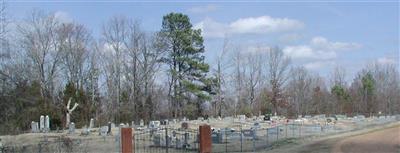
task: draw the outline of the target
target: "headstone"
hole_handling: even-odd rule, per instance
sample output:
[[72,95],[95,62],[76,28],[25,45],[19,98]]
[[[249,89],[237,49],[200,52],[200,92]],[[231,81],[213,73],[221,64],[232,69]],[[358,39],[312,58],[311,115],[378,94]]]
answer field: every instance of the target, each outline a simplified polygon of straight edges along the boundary
[[94,119],[92,117],[90,120],[89,129],[95,128],[94,127]]
[[246,118],[246,116],[244,115],[239,115],[238,117],[240,122],[245,122]]
[[45,118],[42,114],[40,117],[40,131],[43,132],[45,127]]
[[99,135],[104,136],[106,136],[108,132],[108,126],[102,126],[99,131]]
[[189,128],[189,124],[187,122],[183,122],[181,125],[181,128],[184,129],[188,129]]
[[86,124],[82,129],[81,134],[82,136],[86,136],[89,135],[90,131],[87,127]]
[[135,125],[133,120],[131,123],[131,127],[134,127]]
[[149,128],[156,129],[160,127],[160,121],[150,121],[149,126]]
[[111,122],[108,122],[108,125],[107,134],[111,134],[112,124]]
[[75,126],[74,122],[70,122],[69,127],[69,134],[71,134],[75,133]]
[[111,123],[111,128],[115,128],[116,127],[115,123]]
[[140,125],[138,126],[143,127],[144,126],[144,122],[142,118],[140,121]]
[[264,117],[264,121],[270,121],[271,120],[270,115],[265,115]]
[[183,121],[187,121],[187,118],[185,117],[184,116]]
[[46,115],[45,120],[45,131],[48,132],[50,131],[50,119],[48,115]]
[[38,133],[39,131],[38,123],[33,121],[32,121],[31,125],[31,129],[32,131],[30,132],[34,133]]
[[203,121],[204,121],[204,118],[202,117],[198,117],[198,119],[196,120]]

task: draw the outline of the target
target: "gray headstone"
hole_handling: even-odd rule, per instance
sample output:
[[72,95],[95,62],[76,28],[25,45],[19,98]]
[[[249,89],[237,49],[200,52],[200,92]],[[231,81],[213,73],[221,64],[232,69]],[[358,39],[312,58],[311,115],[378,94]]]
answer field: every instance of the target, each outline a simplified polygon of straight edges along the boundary
[[239,115],[238,117],[240,122],[245,122],[246,120],[246,116],[244,115]]
[[75,126],[74,122],[71,122],[69,125],[69,134],[71,134],[75,133]]
[[90,131],[87,127],[86,125],[82,128],[81,133],[81,135],[85,136],[89,135]]
[[92,117],[90,120],[89,129],[95,128],[94,127],[94,119]]
[[40,115],[40,131],[42,131],[43,133],[44,129],[44,116],[42,115]]
[[30,132],[34,133],[38,133],[39,131],[38,123],[33,121],[32,121],[31,125],[31,129],[32,131]]
[[102,126],[99,131],[99,134],[102,136],[106,136],[108,132],[108,126]]
[[134,121],[131,122],[131,127],[134,127],[135,123],[134,125]]
[[160,121],[150,121],[149,126],[149,128],[153,128],[153,129],[161,127],[160,126]]

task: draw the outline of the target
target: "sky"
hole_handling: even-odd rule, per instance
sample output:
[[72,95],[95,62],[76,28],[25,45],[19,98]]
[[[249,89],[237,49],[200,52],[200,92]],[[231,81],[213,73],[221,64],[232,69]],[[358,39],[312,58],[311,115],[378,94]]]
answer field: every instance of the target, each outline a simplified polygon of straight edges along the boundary
[[209,64],[214,66],[216,56],[220,54],[225,37],[234,46],[238,46],[242,52],[261,52],[272,46],[278,46],[283,50],[284,54],[291,57],[293,66],[303,66],[312,72],[328,77],[332,70],[337,66],[345,68],[347,76],[352,77],[367,64],[374,62],[385,64],[396,64],[399,68],[399,26],[399,1],[302,1],[298,2],[288,1],[242,1],[226,0],[218,1],[214,0],[208,1],[170,1],[166,0],[140,1],[84,1],[80,0],[66,1],[44,1],[15,0],[8,2],[8,10],[12,17],[17,20],[25,18],[33,9],[37,9],[56,13],[56,16],[65,21],[74,21],[85,25],[91,32],[95,38],[101,37],[101,27],[112,16],[121,15],[133,18],[141,21],[143,30],[154,32],[160,30],[163,16],[171,12],[180,12],[188,15],[194,27],[202,30],[206,48],[205,56]]

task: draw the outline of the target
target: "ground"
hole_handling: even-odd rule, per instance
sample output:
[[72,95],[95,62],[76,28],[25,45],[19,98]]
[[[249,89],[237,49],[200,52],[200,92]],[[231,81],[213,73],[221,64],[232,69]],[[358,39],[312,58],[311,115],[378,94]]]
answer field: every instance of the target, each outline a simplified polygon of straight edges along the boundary
[[359,131],[336,135],[329,137],[324,138],[317,140],[300,140],[282,145],[276,148],[267,152],[282,153],[290,152],[297,153],[329,153],[327,152],[339,153],[400,153],[400,123],[395,123],[380,127],[376,127]]

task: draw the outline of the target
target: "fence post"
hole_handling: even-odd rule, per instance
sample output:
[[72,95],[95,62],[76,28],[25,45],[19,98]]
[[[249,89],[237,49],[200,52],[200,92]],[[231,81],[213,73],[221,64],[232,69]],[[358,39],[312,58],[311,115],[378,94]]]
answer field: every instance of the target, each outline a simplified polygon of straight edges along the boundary
[[285,138],[287,138],[287,123],[285,123]]
[[212,147],[211,133],[211,129],[209,125],[201,125],[200,127],[199,125],[200,141],[200,147],[199,149],[200,153],[211,153]]
[[276,139],[278,142],[279,138],[279,126],[278,125],[276,126],[277,132],[277,139]]
[[256,145],[255,145],[256,131],[254,128],[252,132],[254,133],[252,133],[253,135],[253,139],[252,137],[253,143],[253,152],[255,152]]
[[165,133],[166,147],[166,153],[168,153],[169,143],[168,130],[168,128],[165,128]]
[[132,138],[133,131],[132,133],[132,128],[121,128],[121,135],[122,153],[133,153],[133,145],[134,141],[133,143]]
[[268,147],[268,127],[266,130],[266,144]]
[[243,134],[242,127],[240,127],[240,141],[241,145],[240,146],[241,152],[243,152],[242,146],[243,148],[242,144],[243,146],[242,142],[243,144],[243,137],[242,139]]

